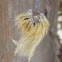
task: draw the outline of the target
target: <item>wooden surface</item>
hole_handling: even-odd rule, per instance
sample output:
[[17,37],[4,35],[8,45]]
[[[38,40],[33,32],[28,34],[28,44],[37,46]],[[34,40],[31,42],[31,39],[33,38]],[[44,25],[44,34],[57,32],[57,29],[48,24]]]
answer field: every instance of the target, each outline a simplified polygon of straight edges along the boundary
[[[0,0],[0,62],[27,62],[27,58],[22,57],[19,55],[14,56],[15,46],[11,39],[10,38],[10,37],[17,40],[19,39],[19,33],[18,35],[17,31],[14,26],[14,20],[13,22],[14,18],[15,17],[19,14],[28,10],[29,8],[30,10],[33,6],[33,0]],[[33,57],[31,61],[32,62],[46,62],[44,61],[49,62],[54,62],[55,60],[55,58],[54,53],[55,55],[54,48],[54,43],[53,45],[54,41],[53,43],[52,40],[48,37],[50,36],[46,36],[45,39],[46,40],[42,40],[44,41],[37,47],[36,51],[36,55],[34,56]],[[41,0],[40,11],[43,12],[44,12],[44,11],[46,8],[46,0]],[[51,10],[49,11],[50,13],[48,14],[49,18],[50,21],[51,17],[52,16],[54,15],[56,18],[56,12],[58,11],[54,12],[55,11],[55,7],[56,7],[57,10],[57,6],[55,6],[54,5],[54,9],[53,7],[54,11],[52,11],[52,15],[51,12]],[[47,7],[49,8],[50,7],[53,8],[51,7],[55,4],[53,2],[52,6]],[[54,17],[52,17],[53,19],[51,20],[54,20]],[[52,0],[55,1],[58,3],[56,0]],[[55,16],[54,14],[55,12]],[[59,7],[59,4],[58,5]]]

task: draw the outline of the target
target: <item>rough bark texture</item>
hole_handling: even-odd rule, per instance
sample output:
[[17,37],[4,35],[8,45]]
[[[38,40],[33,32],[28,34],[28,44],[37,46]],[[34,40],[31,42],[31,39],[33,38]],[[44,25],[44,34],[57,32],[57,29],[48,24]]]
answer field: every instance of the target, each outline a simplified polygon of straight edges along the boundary
[[[15,47],[12,41],[9,37],[10,35],[10,37],[18,40],[19,38],[19,34],[17,34],[17,31],[15,29],[13,19],[14,21],[14,17],[23,12],[29,10],[27,9],[31,9],[33,6],[33,0],[0,0],[0,62],[27,62],[27,58],[22,57],[18,55],[14,56],[14,53]],[[48,35],[46,36],[45,37],[42,43],[39,44],[36,50],[36,52],[35,56],[32,57],[31,62],[56,62],[56,54],[55,53],[56,49],[56,45],[54,40]],[[56,36],[56,31],[57,17],[57,12],[59,8],[59,6],[60,0],[41,0],[40,7],[40,12],[44,12],[46,8],[47,12],[47,17],[50,23],[50,28]]]

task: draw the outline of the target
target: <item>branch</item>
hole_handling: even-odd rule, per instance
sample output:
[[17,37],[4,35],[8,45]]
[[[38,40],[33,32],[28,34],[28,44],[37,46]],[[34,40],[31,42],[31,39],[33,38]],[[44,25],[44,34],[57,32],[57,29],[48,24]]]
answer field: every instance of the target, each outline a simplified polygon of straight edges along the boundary
[[58,36],[54,34],[53,33],[50,29],[49,33],[50,39],[51,37],[54,41],[59,42],[60,40]]

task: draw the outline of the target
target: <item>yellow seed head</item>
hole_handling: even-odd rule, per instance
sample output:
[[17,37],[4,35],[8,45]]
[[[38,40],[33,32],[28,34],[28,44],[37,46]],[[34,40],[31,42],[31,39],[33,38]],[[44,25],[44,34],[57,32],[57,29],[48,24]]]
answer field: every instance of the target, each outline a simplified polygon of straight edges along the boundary
[[40,12],[40,15],[36,15],[32,17],[32,10],[28,11],[24,13],[22,13],[18,16],[17,16],[15,20],[16,20],[15,23],[15,24],[17,27],[17,29],[19,29],[22,35],[21,40],[20,38],[18,42],[15,40],[13,40],[13,41],[17,47],[16,46],[15,54],[20,53],[22,54],[20,55],[27,56],[28,56],[28,60],[30,61],[31,57],[34,55],[35,51],[36,48],[39,43],[41,42],[45,35],[46,34],[48,33],[49,23],[47,19],[42,12],[41,14]]

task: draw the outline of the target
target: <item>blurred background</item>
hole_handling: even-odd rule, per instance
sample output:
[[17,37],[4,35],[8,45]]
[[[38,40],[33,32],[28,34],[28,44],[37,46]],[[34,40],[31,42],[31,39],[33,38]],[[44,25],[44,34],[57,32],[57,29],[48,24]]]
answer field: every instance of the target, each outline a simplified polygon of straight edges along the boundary
[[60,50],[60,52],[58,56],[59,57],[61,62],[62,62],[62,0],[60,1],[60,5],[58,13],[57,11],[58,16],[57,21],[57,33],[58,37],[60,40],[59,39],[60,45],[59,52]]
[[[23,57],[17,54],[18,55],[14,55],[14,52],[16,47],[12,41],[11,38],[16,39],[14,40],[19,40],[20,38],[20,33],[19,33],[14,25],[14,18],[19,14],[23,12],[25,12],[29,9],[31,9],[35,8],[36,0],[0,0],[0,62],[25,62],[29,61],[27,59],[27,57]],[[44,38],[42,43],[40,43],[36,49],[36,52],[34,56],[32,57],[31,62],[62,62],[62,0],[40,0],[40,6],[39,11],[45,14],[45,15],[49,21],[50,23],[50,27],[48,35],[44,36],[46,37]]]

